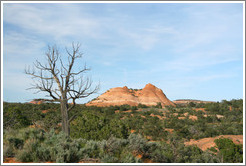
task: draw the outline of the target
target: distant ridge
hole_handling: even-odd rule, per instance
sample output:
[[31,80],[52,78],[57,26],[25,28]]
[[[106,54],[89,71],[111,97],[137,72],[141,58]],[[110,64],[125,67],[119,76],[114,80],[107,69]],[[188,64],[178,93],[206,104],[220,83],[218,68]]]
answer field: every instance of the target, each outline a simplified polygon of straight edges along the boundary
[[128,89],[128,86],[112,88],[97,98],[86,104],[88,106],[102,106],[100,107],[109,106],[122,105],[127,104],[132,106],[136,106],[139,104],[143,104],[149,106],[157,105],[159,102],[163,106],[171,105],[174,106],[175,104],[168,99],[161,89],[160,89],[153,85],[149,83],[142,89]]
[[191,102],[196,103],[214,103],[214,101],[205,101],[193,99],[176,99],[178,100],[174,100],[173,103],[178,104],[186,104]]

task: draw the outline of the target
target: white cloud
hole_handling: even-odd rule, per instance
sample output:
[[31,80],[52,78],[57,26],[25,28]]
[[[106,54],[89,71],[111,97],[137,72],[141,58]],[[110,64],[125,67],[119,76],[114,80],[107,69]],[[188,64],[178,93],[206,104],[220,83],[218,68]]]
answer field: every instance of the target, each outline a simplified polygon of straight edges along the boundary
[[99,21],[83,14],[81,9],[73,5],[66,4],[66,6],[60,4],[58,5],[54,5],[43,7],[40,3],[39,6],[24,4],[5,4],[4,7],[4,21],[15,25],[26,30],[30,31],[35,34],[45,35],[49,35],[57,40],[61,40],[63,37],[76,36],[74,35],[81,36],[99,37],[98,29],[100,29]]
[[[10,57],[16,58],[18,59],[17,60],[29,57],[35,55],[40,52],[41,49],[46,46],[46,44],[38,39],[38,38],[32,36],[26,35],[19,33],[11,31],[12,32],[8,32],[4,33],[3,39],[4,43],[3,42],[4,48],[4,56],[6,56],[6,58],[10,55],[12,56]],[[21,56],[21,58],[19,58],[17,57]]]
[[127,38],[128,38],[128,42],[137,46],[138,47],[142,48],[144,50],[149,50],[153,49],[156,45],[162,43],[164,37],[164,41],[168,38],[164,36],[167,35],[177,35],[178,32],[173,28],[171,27],[160,26],[156,25],[152,25],[152,26],[144,28],[139,28],[123,29],[119,29],[119,33],[123,36]]
[[[176,15],[169,15],[165,11],[157,13],[153,12],[153,17],[146,17],[141,12],[141,18],[148,18],[144,20],[139,19],[138,10],[134,11],[127,11],[119,10],[109,5],[108,9],[112,10],[108,13],[102,7],[102,13],[95,11],[94,6],[87,9],[84,5],[72,4],[19,4],[4,4],[4,22],[6,26],[4,30],[4,75],[5,80],[4,88],[15,88],[15,81],[16,77],[20,83],[17,87],[22,90],[26,83],[25,75],[22,73],[26,64],[30,64],[36,59],[40,60],[43,55],[46,48],[47,41],[57,43],[58,46],[71,46],[71,41],[84,41],[82,47],[86,46],[85,53],[89,65],[93,64],[97,70],[95,73],[98,77],[105,74],[105,78],[109,78],[111,86],[122,84],[123,80],[132,85],[129,80],[135,80],[139,81],[138,85],[147,80],[151,79],[157,82],[162,79],[156,77],[168,74],[164,81],[170,86],[190,87],[192,82],[199,83],[220,78],[234,77],[231,75],[227,75],[226,72],[231,69],[221,69],[221,74],[214,70],[214,74],[195,77],[187,77],[189,74],[196,74],[197,69],[204,71],[209,69],[209,67],[218,67],[226,65],[229,62],[240,62],[242,59],[242,53],[240,44],[242,27],[240,21],[241,17],[241,12],[232,12],[232,14],[219,10],[219,5],[211,10],[207,7],[199,8],[203,5],[192,6],[191,8],[181,7],[188,9],[183,13],[175,10]],[[111,76],[111,70],[117,71]],[[116,72],[122,73],[122,75],[115,74]],[[183,73],[187,76],[182,78]],[[155,18],[152,20],[147,20],[150,18]],[[124,67],[124,71],[120,70]],[[129,65],[134,64],[134,67]],[[162,16],[163,12],[165,17]]]

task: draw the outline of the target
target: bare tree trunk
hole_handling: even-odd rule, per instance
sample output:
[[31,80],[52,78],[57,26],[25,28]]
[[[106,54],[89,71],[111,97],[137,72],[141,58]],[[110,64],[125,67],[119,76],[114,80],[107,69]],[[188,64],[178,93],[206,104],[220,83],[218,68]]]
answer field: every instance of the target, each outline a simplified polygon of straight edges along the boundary
[[[26,74],[31,75],[33,79],[37,79],[38,81],[31,89],[37,89],[41,91],[47,92],[50,97],[52,97],[53,101],[58,101],[61,105],[62,130],[65,134],[69,136],[70,132],[70,122],[77,117],[74,115],[71,117],[68,116],[68,112],[74,108],[76,99],[88,97],[92,94],[96,93],[100,86],[96,86],[94,89],[91,89],[92,81],[88,78],[84,80],[83,74],[91,69],[86,67],[86,65],[81,69],[75,72],[73,69],[74,64],[77,59],[82,57],[82,54],[79,49],[81,44],[72,44],[72,51],[69,51],[66,49],[68,61],[65,64],[63,61],[56,46],[49,47],[46,53],[47,63],[43,64],[37,60],[32,71],[29,66],[25,71]],[[70,106],[68,106],[68,101],[73,100],[73,104]],[[38,72],[35,71],[34,68],[38,70]],[[56,84],[56,86],[52,85]]]
[[62,131],[66,133],[65,134],[69,136],[70,132],[70,127],[68,115],[68,105],[67,100],[63,100],[62,102],[61,100],[61,109],[62,125]]

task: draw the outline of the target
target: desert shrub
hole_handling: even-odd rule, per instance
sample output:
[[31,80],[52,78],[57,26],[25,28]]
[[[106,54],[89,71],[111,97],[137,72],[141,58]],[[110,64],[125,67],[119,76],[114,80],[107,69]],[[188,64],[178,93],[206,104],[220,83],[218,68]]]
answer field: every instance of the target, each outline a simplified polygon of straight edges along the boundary
[[143,104],[139,103],[137,107],[140,108],[147,108],[149,107]]
[[136,106],[132,106],[131,109],[133,111],[135,111],[139,108]]
[[19,131],[19,137],[23,139],[25,141],[29,139],[36,139],[42,141],[44,140],[44,132],[45,134],[44,130],[40,129],[32,128],[25,128]]
[[125,163],[142,163],[142,160],[138,158],[137,158],[130,152],[123,152],[121,156],[120,157],[120,161],[118,162]]
[[84,147],[80,149],[79,154],[80,157],[83,158],[98,158],[103,155],[101,154],[103,153],[101,148],[100,143],[96,142],[98,141],[88,140],[90,141],[87,141]]
[[113,109],[103,108],[103,112],[105,116],[113,116],[115,113],[115,109]]
[[131,106],[129,105],[121,105],[119,108],[120,111],[126,111],[131,109]]
[[72,122],[71,127],[71,137],[74,138],[82,138],[90,140],[107,140],[112,135],[118,138],[127,138],[128,136],[128,129],[125,123],[122,122],[115,118],[108,118],[107,116],[103,116],[102,114],[97,115],[91,112],[85,112],[85,113],[79,116]]
[[196,163],[200,163],[203,162],[202,159],[201,154],[203,153],[201,149],[195,146],[184,146],[183,148],[182,146],[182,150],[178,153],[180,153],[184,156],[181,158],[185,161],[184,162]]
[[153,151],[150,156],[150,157],[153,162],[161,163],[165,163],[170,162],[169,158],[163,153],[166,153],[159,148],[158,148],[154,150]]
[[80,147],[78,143],[69,139],[66,140],[62,142],[58,142],[60,143],[55,146],[55,148],[57,153],[56,156],[56,162],[59,163],[65,163],[78,162],[80,160],[80,156],[78,156],[78,153],[80,149]]
[[105,149],[107,153],[111,153],[117,155],[117,154],[119,155],[123,147],[127,145],[128,143],[128,141],[124,139],[114,138],[116,137],[111,136],[106,142],[106,146],[105,148],[107,149]]
[[37,156],[37,151],[39,144],[38,140],[34,139],[31,139],[27,141],[24,145],[23,150],[22,148],[19,152],[18,150],[16,157],[18,161],[25,162],[38,162],[39,160]]
[[146,111],[144,112],[143,113],[144,116],[148,116],[152,113],[150,111]]
[[210,151],[216,153],[217,151],[215,147],[212,147],[207,149]]
[[149,112],[149,116],[151,114],[163,116],[162,112],[159,111],[155,108],[151,108]]
[[129,143],[128,146],[129,150],[133,151],[134,153],[141,154],[145,152],[146,150],[146,148],[147,140],[140,135],[141,134],[136,134],[132,133],[129,137],[128,139]]
[[15,153],[14,151],[14,147],[8,144],[3,144],[3,157],[4,159],[8,157],[14,157]]
[[148,142],[146,146],[146,151],[144,155],[144,158],[148,158],[152,160],[154,162],[166,163],[171,162],[172,155],[170,151],[170,148],[165,145],[167,144],[162,144],[162,145],[158,143],[152,142]]
[[215,112],[216,113],[220,112],[220,107],[219,102],[215,103],[208,103],[205,105],[206,111]]
[[214,154],[208,151],[204,151],[206,152],[203,152],[201,156],[203,164],[204,163],[219,163],[220,162],[218,157]]
[[[31,137],[33,139],[41,139],[40,135],[38,136],[37,136],[39,132],[38,132],[34,129],[26,128],[24,128],[16,132],[16,130],[5,130],[4,133],[3,146],[3,150],[4,158],[7,157],[13,157],[21,150],[22,150],[27,139],[29,139],[28,136],[26,135],[30,135],[29,137]],[[27,148],[26,146],[25,148]],[[31,133],[33,134],[30,134]]]
[[191,107],[195,107],[196,105],[197,104],[193,102],[189,102],[188,106]]
[[157,108],[162,108],[162,106],[160,102],[159,102],[156,104],[157,105],[153,107]]
[[8,129],[10,128],[17,129],[21,128],[26,127],[31,124],[31,122],[28,118],[19,107],[15,106],[14,108],[12,105],[4,105],[3,110],[3,125],[4,129]]
[[118,162],[118,158],[114,157],[114,156],[109,154],[105,154],[101,159],[101,162],[106,163],[117,163]]
[[43,161],[55,161],[59,163],[78,162],[80,159],[79,155],[78,155],[81,148],[84,143],[85,145],[85,140],[81,139],[77,140],[73,140],[68,137],[62,132],[61,132],[58,134],[56,134],[54,130],[51,130],[51,132],[46,133],[45,138],[45,140],[41,145],[37,151],[39,152],[38,154],[38,158]]
[[71,139],[61,132],[57,135],[54,130],[49,131],[51,132],[45,133],[41,138],[38,132],[31,132],[31,134],[27,132],[26,131],[24,135],[22,135],[25,139],[26,140],[24,145],[23,148],[18,151],[16,155],[17,160],[21,161],[22,162],[37,162],[54,161],[58,163],[78,162],[81,158],[79,155],[80,154],[80,150],[86,143],[86,141],[82,139],[74,140]]
[[48,111],[44,116],[44,117],[41,122],[42,122],[42,127],[47,131],[48,131],[54,128],[56,129],[58,128],[57,125],[60,121],[61,123],[61,120],[60,111],[55,111],[51,110],[53,111]]
[[243,162],[243,152],[242,145],[237,145],[233,143],[233,141],[227,138],[219,138],[214,141],[216,144],[219,150],[219,151],[218,155],[222,163],[223,162],[239,162],[237,163]]
[[[214,153],[212,149],[203,152],[196,148],[192,147],[185,147],[182,139],[200,139],[206,137],[212,137],[220,135],[238,135],[243,133],[243,104],[242,100],[237,100],[233,101],[223,101],[220,103],[205,104],[208,117],[203,117],[203,113],[192,110],[186,106],[180,108],[168,107],[169,111],[165,113],[168,118],[164,120],[160,120],[156,117],[147,116],[152,113],[156,115],[162,115],[162,112],[158,112],[156,108],[147,108],[140,112],[135,111],[133,116],[129,113],[119,113],[115,114],[114,110],[119,110],[120,106],[102,107],[87,107],[83,105],[76,105],[75,112],[79,113],[78,117],[72,122],[71,129],[71,139],[60,133],[56,134],[57,130],[50,130],[56,126],[60,119],[59,111],[56,112],[51,110],[59,110],[59,105],[55,104],[35,105],[31,104],[9,103],[4,103],[4,113],[5,119],[10,118],[10,122],[13,120],[14,127],[4,127],[3,146],[3,158],[18,156],[18,159],[27,162],[44,162],[48,161],[61,162],[77,162],[81,160],[93,160],[105,162],[125,162],[129,163],[136,162],[141,162],[145,159],[149,159],[154,162],[207,162],[211,163],[222,162],[242,162],[242,157],[243,153],[241,145],[234,145],[228,142],[221,144],[218,152]],[[194,115],[198,116],[198,121],[193,121],[189,119],[178,119],[173,113],[182,114],[189,111],[189,115]],[[31,123],[36,119],[47,126],[43,129],[23,128]],[[31,109],[37,111],[38,118],[30,118]],[[171,128],[175,130],[171,133],[163,132],[164,128]],[[148,142],[144,137],[149,136],[148,139],[161,141],[157,143]],[[48,113],[40,113],[42,109],[49,109]],[[224,115],[222,119],[217,118],[216,114]],[[130,134],[130,130],[136,130],[133,132],[138,134]],[[11,114],[12,110],[17,110],[17,113]],[[126,109],[129,106],[123,106],[122,109]],[[143,155],[142,161],[138,155]],[[4,126],[12,125],[5,123]],[[12,128],[12,132],[7,130]],[[130,107],[132,110],[137,108]],[[170,143],[162,142],[164,140]],[[228,109],[232,107],[231,111]],[[141,117],[143,114],[145,118]]]
[[10,146],[11,144],[14,148],[18,149],[21,149],[23,147],[24,143],[25,142],[21,139],[17,138],[9,138],[8,140]]

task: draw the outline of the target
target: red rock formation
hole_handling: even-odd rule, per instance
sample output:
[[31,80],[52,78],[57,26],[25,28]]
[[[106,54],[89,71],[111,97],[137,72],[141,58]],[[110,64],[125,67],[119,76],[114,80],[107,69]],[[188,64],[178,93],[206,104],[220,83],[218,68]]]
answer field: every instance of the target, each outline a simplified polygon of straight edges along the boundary
[[90,102],[85,105],[90,106],[100,106],[121,105],[127,104],[132,106],[136,106],[141,103],[148,106],[152,106],[158,104],[156,103],[161,103],[162,106],[171,105],[175,106],[174,105],[166,96],[161,89],[160,89],[149,83],[141,90],[136,90],[128,89],[125,85],[123,88],[121,87],[112,88],[97,98]]
[[39,104],[37,105],[44,103],[44,101],[42,100],[32,100],[34,101],[30,101],[29,103],[34,104]]

